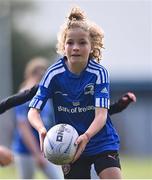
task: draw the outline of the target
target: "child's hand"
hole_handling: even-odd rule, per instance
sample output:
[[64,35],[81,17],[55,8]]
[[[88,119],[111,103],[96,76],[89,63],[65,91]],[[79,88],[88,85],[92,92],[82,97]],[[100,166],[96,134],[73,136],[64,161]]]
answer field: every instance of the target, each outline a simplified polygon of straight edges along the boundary
[[39,131],[40,147],[40,150],[43,152],[44,139],[47,133],[46,129],[44,128],[46,127],[42,127]]
[[9,165],[13,162],[14,158],[13,153],[12,154],[11,149],[10,151],[7,147],[0,145],[0,166],[5,166]]
[[120,98],[122,99],[119,99],[118,103],[119,107],[123,109],[127,107],[131,102],[136,102],[136,97],[134,93],[130,92],[127,93]]
[[123,101],[136,102],[136,97],[134,93],[130,92],[129,92],[123,96],[122,99]]
[[76,153],[72,162],[73,163],[78,159],[83,152],[86,146],[89,141],[88,135],[85,133],[81,135],[80,135],[77,139],[75,143],[78,147]]

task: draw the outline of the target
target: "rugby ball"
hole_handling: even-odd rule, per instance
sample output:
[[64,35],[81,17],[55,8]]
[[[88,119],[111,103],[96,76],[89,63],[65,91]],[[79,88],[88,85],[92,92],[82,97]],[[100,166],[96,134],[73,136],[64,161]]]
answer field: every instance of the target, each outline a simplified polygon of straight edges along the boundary
[[79,135],[78,134],[75,128],[68,124],[58,124],[54,126],[47,132],[47,133],[44,140],[44,156],[51,162],[57,165],[62,165],[70,163],[73,159],[77,149],[77,147],[75,144],[75,142]]

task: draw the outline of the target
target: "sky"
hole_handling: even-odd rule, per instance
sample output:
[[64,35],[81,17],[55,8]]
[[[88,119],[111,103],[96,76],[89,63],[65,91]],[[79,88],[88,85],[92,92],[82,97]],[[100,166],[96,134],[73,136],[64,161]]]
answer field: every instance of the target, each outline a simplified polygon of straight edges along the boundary
[[104,31],[105,35],[104,41],[105,43],[105,49],[103,52],[103,59],[101,63],[108,69],[112,78],[122,81],[124,80],[137,81],[152,81],[152,13],[152,2],[147,0],[81,0],[77,1],[63,0],[40,0],[38,1],[34,0],[37,10],[36,10],[25,15],[22,20],[18,19],[20,22],[19,30],[28,33],[38,44],[43,45],[48,44],[55,40],[60,27],[63,23],[68,12],[70,8],[75,4],[79,5],[86,13],[88,15],[89,19],[101,26]]

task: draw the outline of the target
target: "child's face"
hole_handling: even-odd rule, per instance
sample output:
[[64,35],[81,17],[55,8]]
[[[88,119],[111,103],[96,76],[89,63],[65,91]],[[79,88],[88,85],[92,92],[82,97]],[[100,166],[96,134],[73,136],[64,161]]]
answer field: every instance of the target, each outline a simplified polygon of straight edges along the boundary
[[89,56],[91,51],[91,45],[89,33],[80,28],[72,28],[74,29],[69,29],[66,36],[65,43],[65,47],[64,45],[65,51],[65,56],[67,57],[68,61],[71,65],[78,64],[86,65],[88,61]]

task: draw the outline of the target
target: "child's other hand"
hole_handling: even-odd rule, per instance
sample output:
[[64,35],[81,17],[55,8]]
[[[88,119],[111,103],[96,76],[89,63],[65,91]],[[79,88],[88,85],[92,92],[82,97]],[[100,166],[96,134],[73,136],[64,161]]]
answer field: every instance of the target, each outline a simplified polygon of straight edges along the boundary
[[136,98],[135,94],[131,92],[127,92],[126,94],[121,97],[122,98],[118,100],[118,104],[120,108],[125,108],[132,102],[136,102]]
[[43,151],[44,139],[47,133],[46,129],[44,128],[46,127],[41,127],[43,128],[40,128],[39,133],[40,145],[40,149],[42,153]]
[[88,136],[84,133],[85,134],[80,135],[77,139],[75,143],[78,147],[76,153],[72,162],[73,163],[78,159],[83,152],[86,146],[89,141],[89,140]]

